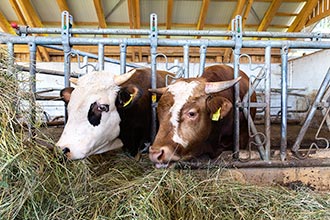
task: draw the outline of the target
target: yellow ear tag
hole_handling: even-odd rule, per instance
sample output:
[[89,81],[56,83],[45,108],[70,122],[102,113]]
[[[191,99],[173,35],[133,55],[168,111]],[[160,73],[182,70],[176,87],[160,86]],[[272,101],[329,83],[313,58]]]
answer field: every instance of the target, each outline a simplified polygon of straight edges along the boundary
[[212,116],[212,121],[219,121],[219,120],[221,116],[221,107],[219,107],[219,108]]
[[156,94],[152,94],[152,103],[156,103],[157,99],[157,95]]
[[124,103],[123,107],[125,107],[131,103],[133,99],[133,94],[130,94],[130,99],[126,102]]

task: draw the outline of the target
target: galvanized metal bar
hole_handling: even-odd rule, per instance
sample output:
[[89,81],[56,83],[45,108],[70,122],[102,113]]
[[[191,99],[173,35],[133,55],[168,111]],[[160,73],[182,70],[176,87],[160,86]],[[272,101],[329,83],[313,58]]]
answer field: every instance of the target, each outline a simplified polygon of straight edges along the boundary
[[271,93],[271,48],[272,47],[268,46],[265,49],[265,101],[266,105],[265,110],[265,118],[264,116],[265,130],[266,139],[265,148],[265,156],[264,160],[269,162],[270,158],[270,151],[271,145],[270,141],[271,135],[271,122],[270,113]]
[[120,74],[122,74],[126,72],[126,61],[127,47],[125,43],[121,43],[123,44],[120,44]]
[[207,47],[206,45],[202,45],[200,48],[200,59],[199,72],[198,76],[202,76],[202,75],[204,71],[206,60]]
[[284,46],[281,51],[281,58],[282,62],[281,69],[281,89],[282,87],[281,96],[281,136],[280,157],[283,162],[286,158],[287,140],[287,92],[288,94],[287,87],[287,73],[288,51],[288,47]]
[[[98,59],[98,56],[94,54],[77,50],[71,48],[71,52],[74,54],[78,54],[83,56],[87,56],[91,58]],[[118,60],[106,57],[104,57],[104,61],[107,62],[120,65],[119,64],[121,63],[121,61],[118,61]],[[49,45],[42,45],[45,47],[57,50],[61,50],[62,51],[64,50],[63,47],[59,46]],[[126,66],[132,67],[136,68],[141,67],[143,66],[131,63],[126,63]]]
[[185,45],[183,46],[184,50],[184,59],[183,57],[184,63],[184,78],[189,78],[189,45]]
[[32,126],[35,124],[36,120],[36,101],[35,97],[36,91],[36,55],[37,47],[35,43],[29,43],[28,46],[29,46],[30,58],[29,62],[30,62],[29,70],[30,76],[29,81],[30,87],[30,91],[32,94],[30,101],[30,120],[31,120],[28,126],[29,134],[30,138],[34,137],[33,136]]
[[[72,22],[70,26],[70,16],[68,12],[64,11],[63,13],[62,11],[62,22],[61,41],[63,46],[64,58],[64,87],[69,87],[70,83],[69,79],[71,74],[71,53],[70,36],[71,38],[69,31],[72,25]],[[64,118],[64,122],[66,123],[68,118],[67,105],[65,104]],[[72,15],[71,18],[72,20]]]
[[[243,37],[274,38],[299,38],[316,39],[314,40],[321,39],[330,38],[330,33],[317,33],[285,32],[264,32],[246,31],[241,33]],[[147,36],[150,35],[150,30],[146,29],[113,29],[107,28],[103,29],[87,28],[73,28],[70,30],[70,34],[75,34],[82,35],[86,34],[91,35],[143,35]],[[176,36],[209,36],[224,37],[228,37],[232,36],[233,32],[229,31],[202,30],[201,30],[159,30],[158,33],[159,36],[169,36],[167,35]],[[20,26],[18,32],[18,33],[23,35],[34,34],[61,34],[61,28],[38,28],[32,27]]]
[[[157,19],[157,15],[155,14],[151,14],[150,17],[150,29],[151,33],[149,37],[150,38],[151,66],[152,77],[151,78],[151,88],[154,89],[157,87],[157,60],[156,62],[157,55],[158,35]],[[152,143],[156,135],[157,128],[157,124],[156,122],[157,118],[156,111],[157,100],[157,96],[154,92],[152,95],[151,105],[152,109],[151,133],[151,143]]]
[[[250,97],[256,90],[256,89],[260,83],[265,77],[266,70],[264,70],[264,69],[269,67],[265,64],[265,68],[255,77],[255,79],[250,86],[248,91],[243,98],[242,103],[243,110],[244,116],[248,119],[248,123],[250,131],[252,134],[256,143],[260,157],[263,161],[264,159],[265,161],[266,155],[265,149],[263,145],[263,141],[261,139],[257,129],[250,114],[250,108],[254,108],[252,107],[259,108],[265,108],[270,104],[265,102],[263,103],[259,102],[257,103],[250,102]],[[265,56],[270,56],[270,51],[267,50],[267,52],[265,52]],[[265,58],[266,61],[269,58]],[[248,55],[244,55],[242,56],[246,56]]]
[[[83,58],[83,64],[81,67],[80,64],[79,58],[80,59],[78,56],[78,65],[80,69],[86,68],[85,69],[85,74],[88,74],[88,64],[89,66],[88,62],[88,58],[89,57],[85,56]],[[97,70],[96,67],[95,70]]]
[[[242,48],[264,48],[270,46],[273,48],[282,48],[283,45],[286,45],[290,48],[294,48],[301,49],[305,48],[314,49],[330,49],[330,44],[325,41],[290,41],[278,40],[274,41],[262,40],[246,40],[242,42]],[[231,40],[215,40],[193,39],[158,39],[158,46],[181,46],[188,45],[191,47],[199,47],[206,44],[209,47],[221,47],[226,48],[235,46],[235,42]],[[0,43],[3,44],[10,42],[16,44],[26,44],[30,42],[34,42],[38,45],[62,45],[62,40],[58,37],[26,36],[28,37],[10,36],[5,35],[0,37]],[[83,38],[71,37],[69,41],[70,45],[97,45],[101,43],[107,46],[109,45],[116,46],[120,45],[122,42],[122,38]],[[136,38],[132,39],[126,39],[127,43],[127,46],[150,46],[150,42],[149,39],[143,38]]]
[[[235,33],[233,36],[234,42],[235,40],[235,45],[233,53],[234,57],[234,78],[238,78],[239,76],[239,62],[242,44],[242,32],[241,34],[242,28],[241,18],[240,16],[236,16],[236,17],[232,22],[232,29]],[[240,132],[239,130],[240,126],[239,118],[240,116],[239,109],[240,101],[239,82],[235,84],[234,89],[234,141],[233,158],[238,159],[239,157]]]
[[[14,73],[14,44],[9,42],[7,44],[8,58],[9,66],[8,64],[7,74],[9,75],[13,75]],[[16,74],[15,77],[17,78]]]
[[[36,72],[39,74],[53,75],[56,76],[63,76],[64,78],[64,72],[62,71],[53,70],[38,68],[36,68]],[[30,69],[30,68],[26,66],[16,65],[16,68],[21,71],[29,71]],[[79,76],[75,74],[73,74],[71,73],[70,77],[78,78],[77,77]]]
[[104,71],[104,46],[103,44],[99,44],[98,47],[98,70],[102,71],[103,69]]
[[307,130],[314,116],[318,106],[327,89],[327,88],[330,84],[330,68],[329,68],[326,74],[322,83],[321,84],[313,103],[306,117],[302,127],[301,128],[296,140],[292,148],[293,153],[294,152],[298,152],[300,145]]
[[70,16],[68,12],[64,11],[63,13],[62,11],[62,23],[61,42],[63,46],[64,56],[64,85],[65,87],[69,87],[70,85],[69,76],[70,78],[71,66],[70,59],[71,53],[70,36],[69,30],[70,28]]

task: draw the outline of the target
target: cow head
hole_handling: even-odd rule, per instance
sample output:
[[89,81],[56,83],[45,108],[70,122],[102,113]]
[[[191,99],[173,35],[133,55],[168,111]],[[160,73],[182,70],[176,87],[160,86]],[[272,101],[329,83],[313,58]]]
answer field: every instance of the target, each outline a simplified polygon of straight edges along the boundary
[[212,120],[217,121],[226,116],[232,110],[232,102],[225,98],[217,94],[217,93],[230,87],[240,80],[240,77],[234,80],[218,82],[208,82],[203,78],[181,79],[170,85],[166,88],[162,88],[150,91],[157,93],[163,93],[159,101],[157,110],[160,127],[153,144],[149,150],[149,158],[158,166],[167,166],[170,162],[187,159],[202,154],[204,150],[203,146],[210,134]]
[[[100,153],[122,147],[122,142],[118,138],[120,130],[120,118],[115,105],[118,94],[120,90],[120,85],[127,81],[131,77],[135,71],[130,72],[119,76],[104,71],[102,72],[94,72],[83,76],[76,81],[76,87],[73,89],[72,87],[66,88],[61,91],[61,96],[67,106],[68,115],[68,119],[61,136],[56,145],[64,152],[69,159],[81,159],[91,155]],[[128,89],[120,102],[127,106],[127,101],[132,101],[130,97],[126,100]]]

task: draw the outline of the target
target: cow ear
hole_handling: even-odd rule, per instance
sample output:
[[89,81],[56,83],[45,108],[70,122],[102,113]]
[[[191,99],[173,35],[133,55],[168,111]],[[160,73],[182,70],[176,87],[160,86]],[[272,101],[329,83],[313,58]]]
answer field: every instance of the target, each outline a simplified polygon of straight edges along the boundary
[[134,85],[130,84],[129,85],[121,88],[118,93],[116,100],[116,107],[119,108],[128,108],[134,105],[135,102],[140,99],[143,93],[142,89]]
[[222,119],[223,117],[227,116],[230,111],[232,108],[233,104],[227,99],[223,97],[219,96],[214,97],[210,96],[207,100],[207,102],[206,104],[210,114],[210,118],[214,121],[218,121]]
[[63,101],[64,101],[67,105],[70,100],[71,94],[73,92],[74,88],[72,87],[67,87],[63,89],[60,91],[60,96]]

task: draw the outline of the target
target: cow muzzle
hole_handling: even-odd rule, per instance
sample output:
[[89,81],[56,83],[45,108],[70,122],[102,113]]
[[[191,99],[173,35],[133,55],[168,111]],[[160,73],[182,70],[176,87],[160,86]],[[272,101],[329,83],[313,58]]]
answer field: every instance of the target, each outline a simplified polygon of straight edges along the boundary
[[67,147],[66,147],[62,149],[62,152],[65,160],[71,160],[71,153],[69,148]]
[[172,161],[173,162],[177,161],[181,158],[177,155],[176,155],[174,151],[172,150],[167,146],[159,147],[159,148],[151,146],[149,150],[149,157],[152,162],[154,162],[157,168],[166,167],[168,167]]

